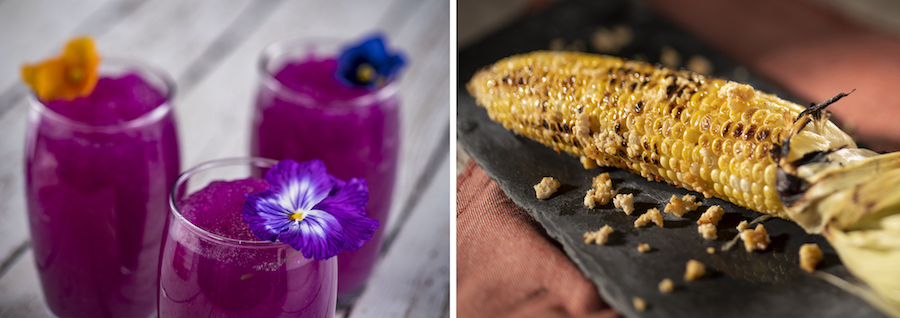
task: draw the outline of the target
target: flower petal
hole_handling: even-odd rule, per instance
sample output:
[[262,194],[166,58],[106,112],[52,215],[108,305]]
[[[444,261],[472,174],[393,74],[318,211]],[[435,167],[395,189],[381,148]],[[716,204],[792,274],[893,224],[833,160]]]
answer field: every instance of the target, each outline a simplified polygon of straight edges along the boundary
[[337,218],[327,212],[315,210],[310,210],[300,222],[292,222],[289,228],[278,236],[279,241],[283,242],[302,252],[305,258],[314,258],[318,260],[322,260],[327,259],[339,254],[342,250],[344,244],[343,239],[343,228]]
[[250,228],[254,235],[263,240],[275,242],[279,235],[287,229],[293,221],[288,217],[293,212],[282,206],[278,197],[274,195],[270,189],[264,191],[246,195],[247,199],[244,204],[242,211],[243,220],[249,223]]
[[332,214],[337,218],[344,230],[343,235],[344,244],[343,249],[352,251],[358,249],[364,244],[371,239],[375,231],[380,225],[378,221],[367,217],[365,210],[365,206],[368,200],[368,196],[367,183],[361,179],[354,178],[343,184],[345,185],[315,207]]
[[[404,63],[404,58],[402,54],[398,53],[389,53],[386,48],[383,40],[383,36],[379,34],[375,34],[356,45],[345,48],[338,58],[338,68],[336,72],[337,78],[343,83],[349,86],[353,86],[374,87],[382,84],[392,79],[398,74]],[[360,72],[361,67],[372,68],[375,74],[368,72]],[[359,74],[371,74],[363,77]]]
[[63,100],[69,100],[90,95],[96,86],[99,76],[99,66],[101,59],[97,53],[92,39],[87,37],[73,39],[67,43],[62,55],[44,61],[37,64],[23,66],[21,72],[23,81],[30,86],[40,100],[44,101]]
[[299,163],[290,159],[284,159],[274,166],[266,173],[265,178],[270,185],[272,191],[282,200],[281,204],[289,206],[292,211],[303,210],[310,210],[329,195],[332,189],[331,178],[326,172],[326,165],[321,160],[312,160]]
[[351,217],[359,217],[366,216],[365,210],[365,206],[368,201],[368,191],[367,184],[363,179],[353,178],[348,181],[343,183],[340,188],[336,188],[332,194],[315,206],[316,209],[324,210],[337,215],[342,218]]
[[354,251],[360,248],[373,237],[374,233],[380,225],[379,221],[366,217],[358,217],[356,218],[350,218],[338,219],[340,222],[343,229],[343,238],[344,242],[343,246],[343,250]]

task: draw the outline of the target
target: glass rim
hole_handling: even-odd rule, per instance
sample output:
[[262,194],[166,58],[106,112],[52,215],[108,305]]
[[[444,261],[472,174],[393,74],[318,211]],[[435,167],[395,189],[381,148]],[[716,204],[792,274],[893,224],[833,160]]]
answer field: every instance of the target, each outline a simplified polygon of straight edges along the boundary
[[230,238],[210,232],[198,226],[183,216],[175,201],[176,192],[190,177],[199,172],[213,168],[225,166],[245,165],[246,164],[253,167],[268,168],[273,166],[279,162],[273,159],[258,157],[233,157],[211,160],[201,163],[187,170],[179,175],[174,184],[169,194],[169,209],[176,219],[186,225],[185,227],[199,236],[210,239],[219,243],[236,247],[260,249],[265,248],[292,248],[287,244],[280,242],[274,242],[258,240],[246,240]]
[[175,95],[176,85],[173,79],[164,71],[159,67],[135,58],[112,56],[103,56],[101,63],[111,62],[117,64],[128,66],[134,66],[140,71],[148,74],[160,80],[165,87],[164,102],[140,116],[130,120],[114,124],[100,125],[86,123],[82,121],[73,119],[59,113],[49,108],[41,101],[37,97],[33,91],[29,90],[27,96],[28,103],[30,108],[43,116],[73,127],[77,130],[91,132],[109,132],[130,129],[147,126],[160,120],[168,114],[172,112],[172,99]]
[[[297,91],[281,83],[269,69],[270,64],[278,57],[286,56],[298,53],[302,53],[302,49],[312,46],[318,48],[324,45],[338,47],[348,42],[338,38],[322,37],[301,37],[273,42],[266,46],[260,54],[257,64],[257,70],[261,79],[261,83],[277,95],[292,101],[298,101],[303,105],[317,105],[322,104],[308,94]],[[394,78],[382,87],[372,90],[364,95],[347,100],[328,101],[327,106],[339,106],[348,105],[352,107],[360,107],[383,101],[396,95],[399,91],[398,78]]]

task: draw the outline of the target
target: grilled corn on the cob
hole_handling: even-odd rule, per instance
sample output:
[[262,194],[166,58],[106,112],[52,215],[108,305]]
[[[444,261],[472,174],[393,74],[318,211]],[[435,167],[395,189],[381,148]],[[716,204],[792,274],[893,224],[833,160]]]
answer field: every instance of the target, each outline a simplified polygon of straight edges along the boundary
[[[852,138],[828,120],[828,113],[824,108],[846,94],[808,109],[754,89],[748,85],[606,56],[567,52],[533,52],[504,59],[478,72],[466,87],[493,119],[508,129],[562,151],[594,160],[598,165],[625,168],[652,180],[663,181],[701,193],[707,197],[715,196],[757,211],[795,221],[810,233],[826,233],[850,270],[886,299],[879,306],[896,315],[900,312],[900,279],[880,277],[900,261],[900,186],[900,153],[881,155],[857,147]],[[858,265],[844,256],[864,255],[883,266]]]

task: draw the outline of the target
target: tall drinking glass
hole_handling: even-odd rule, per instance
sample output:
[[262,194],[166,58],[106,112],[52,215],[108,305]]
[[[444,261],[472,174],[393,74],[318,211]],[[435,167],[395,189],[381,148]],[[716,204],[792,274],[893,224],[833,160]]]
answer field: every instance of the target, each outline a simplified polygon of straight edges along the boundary
[[337,277],[337,256],[322,261],[304,258],[302,254],[286,244],[257,240],[241,217],[241,209],[246,199],[244,194],[261,191],[269,187],[261,173],[276,163],[272,160],[257,158],[237,158],[212,161],[200,165],[182,174],[175,184],[170,201],[171,211],[167,233],[164,240],[160,270],[159,317],[333,317],[336,305]]
[[167,195],[179,172],[179,152],[172,105],[174,86],[172,80],[160,70],[132,60],[106,58],[101,65],[99,81],[90,96],[69,101],[40,101],[33,94],[28,97],[30,108],[28,118],[25,166],[26,195],[30,229],[36,266],[49,310],[57,316],[129,317],[146,317],[154,313],[156,298],[160,244],[167,213]]
[[359,250],[342,252],[338,261],[339,276],[338,283],[339,302],[346,303],[358,295],[371,272],[379,253],[383,233],[388,221],[395,179],[399,147],[400,120],[399,115],[398,83],[391,82],[377,89],[345,87],[336,80],[337,57],[343,42],[324,40],[292,40],[272,44],[265,49],[259,62],[261,80],[258,90],[251,130],[251,155],[281,160],[289,158],[298,161],[317,159],[324,161],[332,174],[341,179],[362,178],[368,183],[369,201],[365,209],[370,217],[379,221],[381,225],[371,240]]

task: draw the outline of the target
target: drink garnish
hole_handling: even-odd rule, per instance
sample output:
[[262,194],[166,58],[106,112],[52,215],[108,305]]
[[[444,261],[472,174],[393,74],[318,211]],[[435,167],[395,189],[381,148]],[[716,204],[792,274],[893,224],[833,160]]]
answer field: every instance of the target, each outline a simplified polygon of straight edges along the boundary
[[353,178],[345,182],[327,173],[325,164],[318,159],[299,163],[290,159],[284,159],[274,166],[265,174],[265,180],[270,184],[270,189],[246,195],[247,199],[243,207],[243,219],[248,223],[253,234],[260,239],[273,242],[278,241],[288,244],[296,250],[301,251],[304,257],[322,260],[335,256],[344,250],[353,251],[362,247],[373,235],[380,223],[376,220],[369,218],[365,211],[365,206],[368,200],[368,191],[367,184],[363,179]]
[[69,101],[79,97],[88,96],[95,89],[99,76],[98,72],[101,59],[95,49],[95,45],[91,37],[80,37],[71,40],[67,43],[61,56],[48,59],[36,64],[24,64],[21,70],[21,75],[24,82],[30,86],[40,100],[44,101],[63,100]]
[[344,48],[338,59],[338,67],[336,75],[340,82],[351,87],[356,86],[372,88],[382,86],[395,78],[404,66],[405,60],[401,52],[388,52],[381,35],[375,34],[355,45]]

